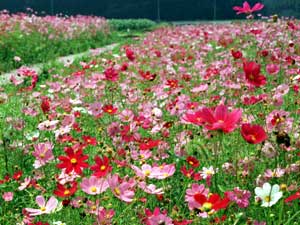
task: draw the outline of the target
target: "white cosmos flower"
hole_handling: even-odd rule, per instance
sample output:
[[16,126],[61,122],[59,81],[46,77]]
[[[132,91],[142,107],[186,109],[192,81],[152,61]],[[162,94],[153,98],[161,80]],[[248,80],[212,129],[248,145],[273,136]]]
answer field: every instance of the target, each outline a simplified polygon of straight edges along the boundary
[[260,198],[262,202],[262,207],[270,207],[275,204],[276,204],[278,200],[282,197],[282,193],[278,184],[276,184],[272,186],[268,183],[264,183],[262,189],[261,187],[257,187],[255,188],[255,192],[256,196]]

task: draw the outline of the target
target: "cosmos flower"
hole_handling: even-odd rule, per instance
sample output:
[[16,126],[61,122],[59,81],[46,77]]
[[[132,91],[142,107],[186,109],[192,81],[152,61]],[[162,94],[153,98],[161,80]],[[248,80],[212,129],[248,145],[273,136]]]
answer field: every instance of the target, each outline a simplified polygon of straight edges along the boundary
[[262,202],[261,206],[264,207],[270,207],[278,202],[278,200],[282,197],[283,193],[280,190],[280,189],[279,185],[276,184],[272,186],[271,185],[270,183],[265,183],[264,182],[263,187],[256,187],[255,190],[256,197],[258,197]]
[[110,161],[108,157],[104,156],[103,158],[98,157],[100,156],[95,156],[94,161],[95,159],[96,164],[92,166],[91,165],[91,170],[92,170],[95,172],[91,175],[98,177],[103,177],[107,175],[112,169],[112,166],[109,165]]
[[94,176],[89,177],[91,178],[83,178],[83,179],[80,185],[81,189],[86,193],[92,195],[96,195],[105,192],[109,186],[107,180],[103,178],[98,178]]
[[188,206],[190,210],[197,209],[201,207],[201,204],[195,200],[195,196],[201,194],[207,196],[209,191],[208,188],[207,190],[203,184],[197,184],[195,183],[190,186],[192,187],[186,190],[185,201],[188,202]]
[[234,5],[233,10],[237,11],[237,14],[243,14],[241,13],[249,14],[253,13],[253,12],[262,10],[264,7],[265,6],[261,3],[256,3],[251,9],[251,7],[247,1],[246,0],[243,4],[243,7],[235,6]]
[[241,134],[245,141],[252,144],[256,144],[260,143],[264,141],[268,138],[266,134],[266,133],[263,128],[259,125],[243,124],[241,130]]
[[25,208],[25,209],[29,214],[31,216],[35,216],[45,214],[49,214],[53,212],[58,206],[58,200],[54,197],[53,196],[46,202],[44,198],[44,197],[39,195],[39,196],[36,197],[36,202],[40,208],[38,209],[29,208]]
[[124,181],[120,180],[119,176],[116,174],[114,174],[114,175],[108,178],[108,183],[113,194],[118,198],[123,201],[128,202],[132,202],[134,198],[134,192],[132,189],[136,183]]
[[57,168],[64,169],[66,169],[65,173],[69,173],[73,171],[74,171],[78,174],[81,174],[83,169],[88,167],[88,164],[84,161],[88,159],[88,155],[83,155],[82,153],[82,149],[80,149],[76,151],[71,148],[66,148],[66,150],[65,151],[67,155],[65,156],[59,156],[58,159],[62,162],[58,164],[57,163]]
[[252,85],[256,87],[264,86],[266,83],[266,77],[262,75],[260,69],[260,65],[255,62],[251,61],[244,61],[243,66],[244,71],[247,82]]

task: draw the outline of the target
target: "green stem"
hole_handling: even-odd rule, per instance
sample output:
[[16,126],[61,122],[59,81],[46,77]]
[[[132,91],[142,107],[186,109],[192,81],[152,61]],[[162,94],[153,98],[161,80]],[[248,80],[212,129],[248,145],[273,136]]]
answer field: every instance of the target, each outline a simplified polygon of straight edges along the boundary
[[299,213],[300,215],[300,211],[299,211],[293,215],[285,224],[284,222],[284,225],[288,225],[291,221],[292,222],[293,219],[298,216]]

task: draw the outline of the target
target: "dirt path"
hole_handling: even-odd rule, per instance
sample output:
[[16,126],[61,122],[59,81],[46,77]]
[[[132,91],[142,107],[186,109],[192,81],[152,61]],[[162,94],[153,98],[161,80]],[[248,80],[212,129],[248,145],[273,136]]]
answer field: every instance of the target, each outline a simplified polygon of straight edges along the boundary
[[[91,49],[87,51],[80,53],[72,55],[61,57],[57,58],[57,61],[62,63],[64,64],[68,63],[72,63],[74,60],[78,58],[82,58],[84,56],[94,55],[98,55],[104,52],[109,51],[114,49],[118,44],[112,44],[99,48],[95,49]],[[9,80],[10,80],[11,75],[16,74],[18,70],[14,70],[0,75],[0,86],[4,85],[10,82]],[[44,64],[47,64],[45,63],[39,63],[41,64],[37,64],[29,66],[28,67],[32,69],[33,69],[39,73],[42,69]]]

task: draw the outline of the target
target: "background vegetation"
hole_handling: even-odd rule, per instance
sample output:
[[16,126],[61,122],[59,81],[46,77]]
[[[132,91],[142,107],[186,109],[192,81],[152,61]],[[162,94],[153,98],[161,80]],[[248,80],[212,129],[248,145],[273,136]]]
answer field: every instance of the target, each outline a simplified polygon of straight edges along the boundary
[[[237,17],[232,9],[232,6],[241,5],[244,0],[189,0],[112,0],[88,0],[90,1],[82,0],[22,0],[1,0],[0,5],[0,9],[7,9],[14,12],[24,11],[28,6],[39,12],[44,11],[48,14],[54,13],[75,14],[91,14],[103,16],[107,18],[146,18],[154,20],[158,18],[157,7],[160,1],[160,15],[161,19],[166,21],[179,20],[206,20],[214,18],[214,3],[216,3],[216,19],[222,20],[226,19],[243,18],[241,17]],[[259,2],[265,3],[265,9],[261,12],[265,15],[276,13],[287,16],[293,16],[300,17],[300,0],[263,0]],[[256,0],[247,0],[251,5],[259,1]]]

